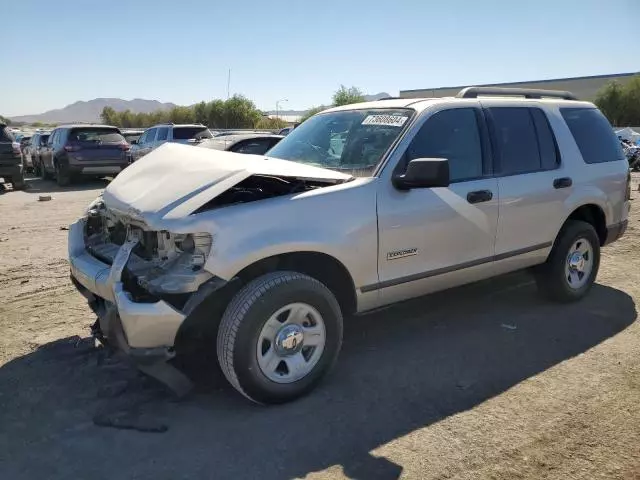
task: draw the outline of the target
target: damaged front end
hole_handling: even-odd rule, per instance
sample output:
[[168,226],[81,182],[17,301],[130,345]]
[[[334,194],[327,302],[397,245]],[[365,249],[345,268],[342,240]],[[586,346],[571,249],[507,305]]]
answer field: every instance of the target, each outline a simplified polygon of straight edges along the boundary
[[178,393],[185,393],[189,388],[187,379],[165,363],[175,355],[174,347],[176,336],[182,324],[204,299],[227,283],[203,268],[212,247],[212,236],[207,233],[179,234],[166,231],[151,231],[140,221],[107,209],[102,201],[96,201],[90,208],[84,217],[69,227],[69,253],[72,282],[85,297],[98,318],[92,329],[93,336],[103,344],[125,352],[143,370],[162,380]]

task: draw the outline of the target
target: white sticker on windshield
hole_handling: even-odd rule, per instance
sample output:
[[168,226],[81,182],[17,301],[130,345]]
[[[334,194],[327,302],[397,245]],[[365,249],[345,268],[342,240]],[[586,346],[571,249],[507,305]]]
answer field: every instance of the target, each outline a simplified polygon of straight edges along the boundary
[[393,115],[377,114],[379,115],[369,115],[363,120],[362,125],[377,125],[386,126],[401,127],[404,125],[408,118],[407,116]]

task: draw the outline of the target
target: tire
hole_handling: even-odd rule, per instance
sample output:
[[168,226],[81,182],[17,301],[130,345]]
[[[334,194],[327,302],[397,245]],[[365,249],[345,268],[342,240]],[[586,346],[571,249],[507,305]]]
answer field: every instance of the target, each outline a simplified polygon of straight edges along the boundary
[[[242,288],[232,299],[222,317],[217,336],[217,357],[223,373],[232,386],[249,399],[259,404],[275,404],[288,402],[309,393],[334,366],[342,344],[343,321],[341,311],[335,296],[320,282],[306,275],[290,271],[280,271],[267,274],[255,279]],[[288,316],[297,308],[307,309],[309,316],[302,315],[304,327],[285,320],[271,343],[263,337],[265,331],[271,331],[268,326]],[[289,342],[284,327],[302,330],[304,339]],[[309,346],[304,342],[309,342],[315,331],[318,339],[321,329],[324,333],[323,346]],[[266,358],[273,360],[274,369],[262,368]],[[309,357],[309,362],[289,363],[303,355]],[[278,348],[289,348],[284,356],[277,355]],[[289,364],[300,366],[300,370],[290,371]],[[301,378],[297,376],[310,368]],[[276,319],[275,313],[283,311]]]
[[[553,301],[567,303],[582,299],[589,291],[594,283],[599,269],[600,259],[600,240],[593,226],[586,222],[575,220],[569,220],[563,227],[557,237],[551,252],[546,262],[535,271],[536,284],[540,293],[545,297]],[[581,264],[577,257],[573,256],[576,245],[583,250],[588,248],[588,255],[581,255],[585,261]],[[580,278],[580,265],[584,269]]]
[[38,164],[39,174],[41,179],[43,180],[47,180],[51,178],[50,174],[46,171],[46,168],[44,164],[41,159],[39,159]]
[[23,174],[20,174],[15,176],[11,177],[11,182],[14,190],[20,190],[24,189],[26,185],[25,183]]
[[58,163],[56,161],[55,167],[56,177],[56,181],[58,185],[62,187],[67,186],[71,184],[71,177],[68,171]]

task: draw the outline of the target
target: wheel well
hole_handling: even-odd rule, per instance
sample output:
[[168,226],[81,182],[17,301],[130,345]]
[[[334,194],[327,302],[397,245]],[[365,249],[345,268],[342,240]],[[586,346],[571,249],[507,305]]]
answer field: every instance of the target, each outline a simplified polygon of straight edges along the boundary
[[346,267],[338,260],[327,254],[315,252],[296,252],[273,256],[261,260],[243,269],[237,276],[245,284],[253,279],[270,272],[280,270],[291,270],[311,276],[325,285],[335,296],[344,314],[350,314],[356,312],[356,295],[354,283]]
[[607,236],[606,219],[604,212],[599,206],[592,204],[588,204],[580,207],[573,211],[567,220],[580,220],[591,224],[597,232],[601,245],[604,245]]

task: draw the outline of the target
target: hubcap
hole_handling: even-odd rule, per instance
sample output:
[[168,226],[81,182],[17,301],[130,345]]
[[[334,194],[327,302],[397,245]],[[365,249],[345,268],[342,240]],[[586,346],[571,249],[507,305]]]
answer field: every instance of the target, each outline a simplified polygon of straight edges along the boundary
[[325,325],[322,316],[314,307],[305,303],[294,303],[284,306],[273,313],[265,323],[260,333],[257,344],[256,353],[259,367],[261,371],[268,379],[278,383],[291,383],[301,379],[311,373],[321,357],[324,350],[326,339]]
[[584,238],[580,238],[574,242],[568,253],[565,268],[565,277],[570,288],[574,289],[578,289],[582,287],[588,282],[593,266],[593,248],[590,242]]

